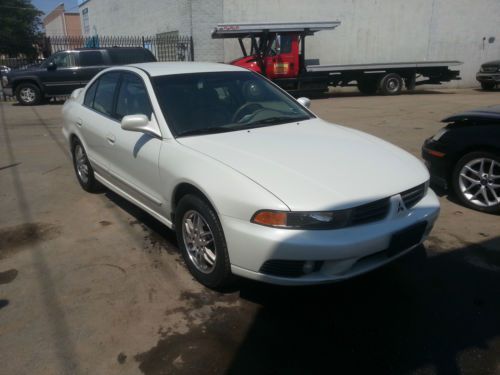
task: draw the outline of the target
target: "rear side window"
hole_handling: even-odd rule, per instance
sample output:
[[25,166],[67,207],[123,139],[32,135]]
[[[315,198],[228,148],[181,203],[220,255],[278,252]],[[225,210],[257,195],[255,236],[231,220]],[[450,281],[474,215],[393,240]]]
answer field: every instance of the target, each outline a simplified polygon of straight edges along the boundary
[[84,105],[88,107],[92,108],[96,91],[98,83],[98,80],[96,80],[86,91],[84,101]]
[[80,66],[100,66],[105,65],[104,62],[102,54],[100,51],[83,51],[79,53],[80,62]]
[[139,48],[135,49],[120,49],[109,49],[108,51],[112,64],[117,65],[121,65],[137,63],[146,62],[155,62],[156,60],[153,54],[148,50]]
[[141,78],[133,74],[124,74],[122,80],[117,98],[116,111],[116,116],[120,119],[127,115],[138,114],[143,114],[151,119],[152,109],[147,91]]
[[99,83],[98,83],[92,108],[93,108],[97,111],[109,116],[112,116],[113,108],[113,103],[115,91],[120,76],[120,72],[113,72],[102,75],[99,79]]

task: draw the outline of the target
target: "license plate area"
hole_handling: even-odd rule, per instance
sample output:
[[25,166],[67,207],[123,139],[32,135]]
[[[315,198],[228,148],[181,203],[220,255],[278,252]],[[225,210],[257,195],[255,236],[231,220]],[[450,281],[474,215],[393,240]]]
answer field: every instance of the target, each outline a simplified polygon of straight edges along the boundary
[[390,243],[389,247],[387,251],[387,256],[392,257],[407,249],[416,245],[420,242],[424,234],[427,227],[427,222],[425,221],[413,225],[395,233],[392,237]]

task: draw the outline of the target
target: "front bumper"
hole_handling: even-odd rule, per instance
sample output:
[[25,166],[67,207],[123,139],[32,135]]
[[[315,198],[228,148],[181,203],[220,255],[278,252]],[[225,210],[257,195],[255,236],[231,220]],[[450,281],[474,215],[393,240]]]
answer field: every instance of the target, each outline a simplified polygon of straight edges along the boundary
[[449,187],[449,182],[451,174],[452,166],[450,155],[448,154],[446,148],[430,138],[425,141],[421,151],[422,157],[423,158],[431,176],[431,186],[435,186],[447,190]]
[[[433,191],[429,189],[427,194],[416,206],[402,213],[397,214],[398,196],[392,196],[390,212],[386,218],[373,223],[335,230],[292,230],[272,228],[254,224],[250,222],[222,215],[222,222],[229,251],[232,272],[243,277],[275,284],[288,285],[303,285],[325,283],[344,280],[377,268],[393,260],[415,248],[426,238],[433,226],[439,212],[439,202]],[[269,260],[312,261],[321,265],[312,272],[296,277],[284,277],[267,274],[260,271],[263,264]],[[388,256],[385,252],[389,247],[394,234],[417,223],[427,223],[424,235],[410,247],[392,256]]]
[[493,83],[500,83],[500,73],[477,73],[476,76],[476,80],[480,82]]

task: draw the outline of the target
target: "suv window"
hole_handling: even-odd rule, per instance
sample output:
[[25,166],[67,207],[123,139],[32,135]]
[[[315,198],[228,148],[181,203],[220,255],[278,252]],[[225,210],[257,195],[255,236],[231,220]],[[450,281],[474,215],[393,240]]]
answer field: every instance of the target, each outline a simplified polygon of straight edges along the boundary
[[113,102],[115,90],[120,76],[120,72],[111,72],[101,76],[99,79],[92,108],[93,108],[97,111],[109,116],[112,116]]
[[151,118],[152,108],[146,88],[141,78],[134,74],[123,74],[123,76],[117,99],[116,114],[119,119],[127,115],[138,114],[143,114]]
[[80,65],[81,66],[100,66],[105,65],[102,53],[99,51],[82,51],[79,53]]
[[99,80],[96,80],[86,91],[84,101],[84,105],[88,107],[93,107],[94,99]]
[[107,50],[113,65],[123,65],[136,63],[147,62],[155,62],[156,60],[153,54],[149,51],[145,49],[140,48],[132,49],[123,49],[117,48],[115,49],[109,49]]
[[72,53],[64,52],[59,52],[49,57],[40,67],[45,68],[49,65],[48,64],[52,62],[56,64],[57,68],[67,68],[75,66],[74,59],[74,57]]

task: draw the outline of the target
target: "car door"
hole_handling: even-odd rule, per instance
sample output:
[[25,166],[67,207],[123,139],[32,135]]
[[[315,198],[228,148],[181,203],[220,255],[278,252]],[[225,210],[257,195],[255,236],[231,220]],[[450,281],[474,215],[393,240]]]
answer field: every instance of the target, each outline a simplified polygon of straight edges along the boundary
[[114,144],[113,132],[119,127],[119,123],[113,115],[113,110],[115,94],[121,77],[121,73],[113,71],[102,75],[86,90],[81,117],[76,119],[76,124],[79,128],[86,148],[88,158],[97,173],[106,179],[110,179],[108,158],[110,153],[110,149]]
[[58,52],[50,57],[43,65],[45,69],[40,72],[40,79],[45,93],[51,95],[69,95],[74,90],[80,87],[80,80],[78,76],[78,69],[75,62],[75,53],[71,52]]
[[[106,158],[109,165],[110,172],[113,176],[115,185],[154,211],[160,213],[164,202],[161,194],[158,162],[162,141],[159,137],[145,133],[128,131],[122,129],[118,121],[106,136],[114,140],[109,149],[109,153]],[[126,115],[143,114],[149,118],[152,124],[159,130],[146,87],[141,76],[131,72],[124,72],[117,92],[114,117],[119,121]]]
[[107,63],[104,55],[102,50],[90,50],[82,51],[84,50],[78,52],[78,63],[79,67],[78,72],[78,77],[81,86],[85,86],[94,76],[107,67]]

